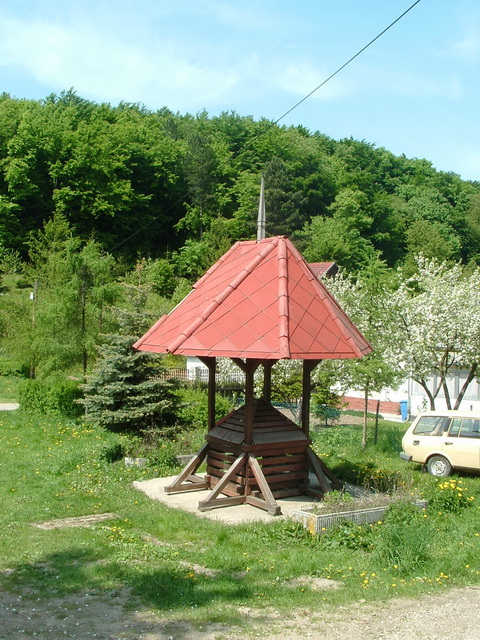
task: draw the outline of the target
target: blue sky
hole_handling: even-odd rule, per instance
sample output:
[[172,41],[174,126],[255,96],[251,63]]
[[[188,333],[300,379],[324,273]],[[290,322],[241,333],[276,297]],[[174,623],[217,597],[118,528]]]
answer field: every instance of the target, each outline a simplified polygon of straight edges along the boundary
[[[165,106],[176,112],[194,114],[204,109],[211,115],[233,110],[241,115],[277,120],[401,14],[415,0],[121,0],[0,0],[0,90],[18,98],[38,99],[72,88],[82,97],[99,102],[140,102],[153,111]],[[464,179],[480,180],[480,1],[476,0],[424,0],[343,71],[280,122],[302,126],[338,139],[351,136],[409,157],[428,158],[438,170],[458,172]]]

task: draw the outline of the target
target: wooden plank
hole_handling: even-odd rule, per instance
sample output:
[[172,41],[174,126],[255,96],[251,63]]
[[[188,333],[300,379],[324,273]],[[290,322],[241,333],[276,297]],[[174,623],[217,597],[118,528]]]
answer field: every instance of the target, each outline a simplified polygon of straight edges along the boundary
[[304,494],[302,490],[298,485],[297,487],[281,489],[271,489],[275,499],[279,499],[301,495]]
[[248,455],[248,465],[253,472],[258,485],[264,499],[269,506],[268,510],[272,509],[276,509],[278,505],[276,503],[272,493],[259,464],[254,455],[250,453]]
[[231,478],[236,476],[238,471],[245,463],[247,458],[247,453],[242,453],[233,464],[228,472],[224,474],[220,481],[216,484],[214,488],[206,499],[200,503],[204,506],[204,510],[214,507],[209,507],[209,505],[213,504],[217,496],[222,492],[222,488],[226,486],[229,482]]
[[277,483],[296,481],[308,478],[308,473],[301,471],[303,472],[287,473],[283,473],[275,475],[270,475],[266,476],[268,483],[270,486]]
[[[195,473],[202,463],[206,456],[208,451],[209,446],[207,442],[195,457],[186,465],[182,471],[174,480],[171,485],[168,486],[164,489],[166,493],[172,493],[178,491],[183,491],[184,489],[180,488],[187,478]],[[188,490],[200,489],[205,487],[197,487],[197,484],[194,486],[188,485]]]
[[302,454],[278,456],[270,456],[272,457],[265,456],[260,459],[257,457],[262,468],[272,465],[281,464],[285,462],[290,462],[295,463],[304,462],[306,465],[307,461],[306,457],[302,452]]
[[321,468],[325,475],[329,478],[332,483],[332,487],[339,490],[343,488],[344,483],[339,480],[331,470],[323,461],[322,459],[318,457],[314,451],[309,447],[310,455],[314,456],[318,462]]
[[[227,485],[222,488],[222,492],[220,492],[224,495],[231,496],[245,495],[245,488],[244,486],[232,483],[228,483]],[[213,488],[214,484],[212,484]]]
[[294,432],[289,431],[280,433],[279,432],[265,433],[265,434],[257,432],[255,434],[255,444],[282,443],[298,442],[302,442],[309,443],[302,431]]
[[273,501],[274,502],[270,503],[257,497],[250,495],[244,497],[246,503],[253,506],[260,508],[268,512],[269,514],[274,516],[282,514],[280,506],[276,503],[272,496]]
[[222,452],[216,451],[211,448],[209,451],[207,458],[208,461],[212,461],[214,460],[219,463],[223,463],[232,464],[238,456],[238,454],[236,455],[228,452]]
[[326,493],[331,491],[331,487],[323,470],[318,457],[314,453],[312,449],[308,448],[307,450],[307,454],[310,464],[317,479],[319,483],[321,490]]
[[215,440],[220,440],[230,442],[235,442],[239,443],[242,442],[243,434],[242,432],[236,432],[232,430],[227,429],[224,427],[215,426],[206,436],[206,438],[209,442]]
[[193,491],[209,489],[211,488],[208,482],[204,481],[204,482],[193,483],[177,485],[171,485],[165,488],[165,492],[169,494],[171,493],[175,493],[189,491]]
[[246,496],[232,496],[230,497],[218,498],[214,500],[208,499],[204,501],[200,501],[198,504],[198,509],[203,512],[227,506],[232,506],[246,503]]
[[[211,477],[212,488],[219,481],[224,477],[225,473],[217,472],[219,471],[212,469],[213,470],[208,469],[209,473],[210,473]],[[245,485],[245,475],[239,474],[231,477],[229,481],[236,484],[241,485]]]
[[266,477],[273,474],[279,474],[285,472],[303,472],[308,476],[308,467],[304,464],[289,464],[269,466],[265,466],[260,464],[263,472]]
[[215,427],[215,415],[216,393],[216,357],[198,357],[207,367],[209,372],[208,393],[208,399],[207,403],[208,409],[208,431]]

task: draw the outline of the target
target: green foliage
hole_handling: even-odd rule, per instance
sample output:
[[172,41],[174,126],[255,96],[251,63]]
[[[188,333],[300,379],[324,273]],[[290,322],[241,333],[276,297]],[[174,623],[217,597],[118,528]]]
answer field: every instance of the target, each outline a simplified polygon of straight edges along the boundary
[[403,480],[400,472],[379,468],[374,462],[364,462],[354,463],[344,460],[332,468],[336,475],[343,480],[376,492],[393,494],[403,488]]
[[18,362],[15,361],[10,358],[4,356],[0,356],[0,376],[20,376],[23,374],[22,369]]
[[83,386],[85,397],[83,401],[88,422],[116,432],[130,432],[144,434],[153,429],[168,432],[175,428],[176,420],[176,409],[178,401],[174,382],[162,378],[165,370],[158,356],[147,352],[133,350],[132,346],[135,340],[135,336],[112,334],[107,337],[105,342],[99,349],[99,358],[91,374]]
[[[206,430],[208,426],[208,396],[206,391],[193,387],[186,387],[179,390],[178,394],[179,398],[179,403],[177,411],[177,416],[178,422],[188,429]],[[226,398],[217,393],[215,402],[216,412],[215,419],[218,420],[228,414],[232,409],[232,403],[230,399]]]
[[471,494],[467,486],[463,483],[461,479],[451,478],[447,480],[433,482],[424,493],[424,497],[428,502],[429,510],[452,513],[458,513],[464,509],[474,506],[475,502],[475,496]]
[[334,491],[329,492],[324,495],[323,500],[324,504],[329,505],[334,505],[351,504],[354,500],[351,494],[345,491],[334,490]]
[[55,379],[49,380],[27,379],[20,383],[18,389],[20,406],[26,411],[34,413],[40,413],[48,415],[62,415],[70,417],[75,417],[81,415],[82,411],[79,401],[83,396],[79,383],[71,380],[61,380]]
[[337,526],[331,528],[322,533],[320,540],[321,545],[330,549],[347,548],[358,552],[358,550],[368,552],[372,550],[374,546],[375,533],[372,526],[359,525],[350,521],[346,520]]
[[416,575],[431,558],[431,543],[429,525],[423,512],[411,502],[399,502],[391,505],[388,509],[375,542],[374,553],[380,562],[388,566],[393,566],[404,575],[415,571]]
[[[245,523],[234,527],[166,506],[145,496],[131,481],[157,478],[160,467],[126,468],[123,461],[107,462],[106,451],[112,452],[122,437],[80,421],[26,414],[22,411],[2,414],[0,482],[3,507],[0,511],[0,567],[4,597],[35,601],[35,608],[48,610],[53,598],[65,608],[72,608],[88,592],[89,609],[97,602],[110,602],[112,594],[133,593],[139,607],[157,611],[161,624],[193,623],[195,629],[185,626],[185,634],[194,638],[199,626],[213,621],[225,623],[225,628],[214,627],[213,633],[242,635],[265,633],[263,613],[273,608],[283,619],[300,608],[306,616],[318,614],[319,596],[323,612],[328,618],[348,603],[380,604],[391,598],[417,599],[428,592],[445,598],[448,588],[479,585],[478,560],[480,553],[480,510],[475,508],[440,515],[435,509],[413,511],[408,507],[386,517],[384,523],[371,526],[346,525],[314,537],[297,523],[275,518],[271,523]],[[58,519],[106,513],[119,514],[116,518],[84,527],[44,530],[32,537],[32,524]],[[344,429],[344,450],[349,460],[364,454]],[[257,621],[237,613],[246,604],[262,617],[257,626],[232,630],[232,624],[257,625]],[[381,454],[385,468],[396,470],[398,454]],[[461,478],[472,494],[477,490],[477,478]],[[318,591],[317,578],[339,586]],[[432,478],[417,471],[419,489]],[[330,438],[340,427],[322,430]],[[83,632],[92,634],[98,629],[87,625]],[[174,443],[169,441],[165,455],[169,455]],[[77,634],[74,617],[69,628]],[[430,547],[425,558],[425,543]],[[422,538],[414,538],[417,529]]]
[[[302,234],[300,239],[312,260],[336,260],[345,268],[358,270],[378,253],[391,267],[410,259],[413,251],[442,251],[442,257],[472,261],[478,252],[478,184],[463,182],[457,175],[435,171],[430,162],[399,157],[364,141],[349,139],[335,141],[317,132],[312,134],[301,127],[284,127],[227,112],[211,119],[205,111],[195,116],[174,114],[167,109],[151,112],[138,105],[122,103],[117,106],[88,102],[71,91],[39,101],[19,100],[3,95],[0,101],[1,144],[0,155],[4,176],[0,189],[0,243],[25,257],[29,233],[40,229],[46,220],[59,213],[72,223],[83,242],[93,236],[108,251],[114,247],[131,263],[141,253],[157,260],[187,245],[188,253],[178,253],[177,273],[196,278],[202,261],[201,250],[218,244],[218,230],[209,236],[218,218],[224,227],[227,243],[254,236],[259,174],[262,169],[266,178],[267,228],[268,234]],[[187,256],[194,258],[196,264],[188,265]]]
[[311,411],[315,417],[320,419],[325,426],[328,426],[329,422],[331,424],[339,420],[342,411],[338,408],[326,405],[327,404],[320,404],[316,402],[312,404]]

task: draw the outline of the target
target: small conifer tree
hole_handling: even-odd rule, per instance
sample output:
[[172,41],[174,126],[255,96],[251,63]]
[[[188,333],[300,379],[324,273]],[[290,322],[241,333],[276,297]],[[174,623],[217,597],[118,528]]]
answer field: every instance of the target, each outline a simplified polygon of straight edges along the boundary
[[137,311],[119,312],[120,333],[108,335],[99,349],[99,357],[91,374],[83,386],[85,398],[82,402],[85,407],[87,420],[108,430],[145,436],[155,431],[157,435],[168,434],[175,426],[178,401],[175,382],[165,379],[163,375],[165,368],[157,354],[135,350],[132,346],[141,334],[139,318],[143,315]]

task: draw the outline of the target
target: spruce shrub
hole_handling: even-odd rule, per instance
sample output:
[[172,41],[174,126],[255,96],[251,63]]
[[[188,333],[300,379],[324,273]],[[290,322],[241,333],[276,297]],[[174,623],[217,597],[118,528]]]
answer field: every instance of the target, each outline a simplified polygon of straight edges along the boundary
[[135,341],[135,336],[113,334],[106,337],[106,341],[99,349],[99,358],[90,376],[82,387],[85,395],[82,403],[85,407],[86,419],[92,424],[114,432],[136,434],[149,438],[153,433],[170,437],[176,432],[178,399],[176,382],[164,378],[166,370],[157,354],[133,349],[132,345]]

